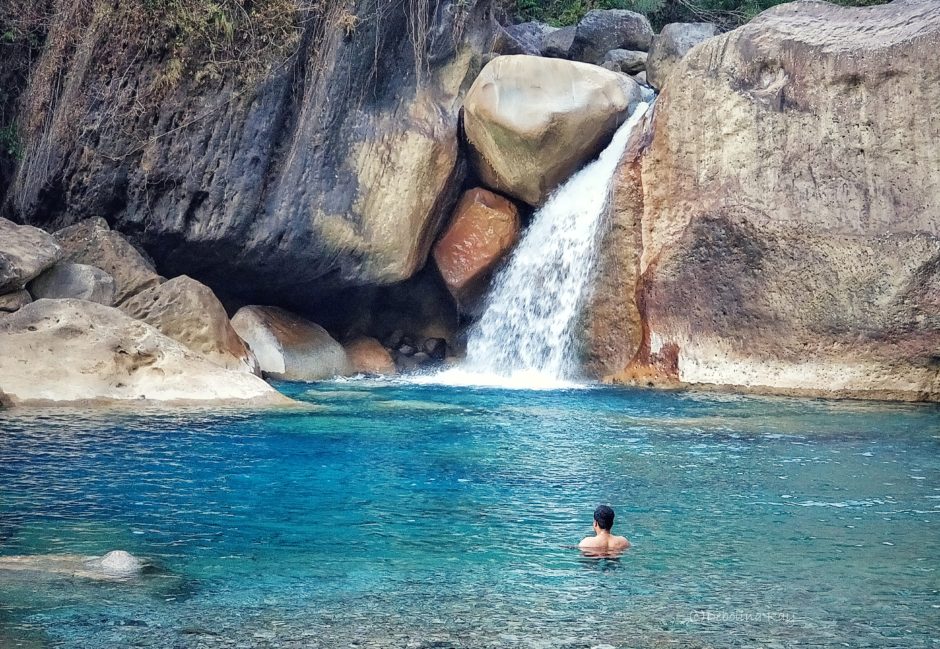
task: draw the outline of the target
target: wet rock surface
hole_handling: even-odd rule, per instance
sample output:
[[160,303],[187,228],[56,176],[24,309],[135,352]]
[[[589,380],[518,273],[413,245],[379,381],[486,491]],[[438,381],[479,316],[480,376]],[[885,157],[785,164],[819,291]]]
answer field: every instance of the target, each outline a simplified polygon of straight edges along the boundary
[[510,200],[481,188],[474,188],[464,193],[446,230],[433,248],[433,257],[446,285],[462,310],[472,312],[482,298],[486,288],[486,283],[495,267],[503,260],[519,239],[521,223],[517,207]]

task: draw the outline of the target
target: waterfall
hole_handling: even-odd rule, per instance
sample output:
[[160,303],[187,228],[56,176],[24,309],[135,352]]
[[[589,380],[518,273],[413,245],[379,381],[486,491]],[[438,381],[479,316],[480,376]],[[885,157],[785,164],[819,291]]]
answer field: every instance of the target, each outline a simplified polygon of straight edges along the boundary
[[466,361],[458,368],[438,375],[437,379],[456,383],[497,385],[526,388],[559,386],[577,378],[579,367],[577,355],[578,338],[575,330],[597,259],[597,247],[602,237],[613,177],[633,128],[638,124],[649,107],[648,103],[640,103],[627,122],[618,129],[609,145],[596,160],[587,165],[556,190],[533,216],[531,223],[506,265],[496,276],[482,316],[469,335]]

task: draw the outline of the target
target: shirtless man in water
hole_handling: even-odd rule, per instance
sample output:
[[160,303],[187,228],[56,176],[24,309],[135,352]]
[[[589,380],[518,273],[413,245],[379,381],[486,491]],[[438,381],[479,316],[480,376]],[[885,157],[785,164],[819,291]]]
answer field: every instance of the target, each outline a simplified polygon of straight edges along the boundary
[[596,536],[583,538],[578,547],[582,550],[591,553],[601,553],[620,552],[630,547],[630,543],[625,537],[613,535],[611,531],[615,514],[613,509],[605,505],[600,505],[595,509],[593,526]]

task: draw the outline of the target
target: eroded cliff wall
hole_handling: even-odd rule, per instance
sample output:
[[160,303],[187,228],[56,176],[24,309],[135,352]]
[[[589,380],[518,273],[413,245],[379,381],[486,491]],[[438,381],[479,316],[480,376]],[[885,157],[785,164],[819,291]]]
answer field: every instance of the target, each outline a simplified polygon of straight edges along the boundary
[[[815,2],[792,3],[769,10],[745,26],[697,46],[669,75],[649,129],[649,145],[626,159],[621,170],[612,243],[624,228],[640,240],[635,282],[623,284],[630,295],[609,317],[595,306],[594,319],[617,317],[639,323],[617,339],[619,358],[632,354],[634,359],[618,378],[627,382],[713,384],[765,391],[934,400],[940,398],[940,129],[940,62],[940,3],[899,0],[889,5],[853,9]],[[598,301],[611,293],[601,289]]]
[[360,2],[259,0],[240,13],[226,3],[142,1],[120,2],[56,0],[48,40],[20,104],[24,151],[4,208],[15,219],[54,229],[90,216],[101,216],[142,245],[168,277],[184,273],[198,277],[226,298],[299,307],[324,294],[354,286],[389,284],[407,279],[423,266],[433,239],[460,186],[463,170],[457,136],[457,120],[463,93],[478,71],[492,31],[489,1],[364,0]]

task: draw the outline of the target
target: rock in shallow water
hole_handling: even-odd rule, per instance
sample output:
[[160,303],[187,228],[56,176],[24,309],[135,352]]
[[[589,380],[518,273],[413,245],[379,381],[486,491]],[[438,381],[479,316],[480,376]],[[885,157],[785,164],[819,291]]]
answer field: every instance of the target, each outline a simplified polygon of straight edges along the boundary
[[378,340],[368,337],[361,337],[345,344],[345,351],[354,372],[366,374],[391,375],[396,374],[396,366],[390,353]]
[[44,300],[31,303],[0,320],[0,388],[13,404],[117,403],[140,400],[182,403],[213,402],[252,405],[286,404],[291,402],[256,376],[223,369],[184,347],[147,324],[129,317],[117,309],[82,300]]
[[241,308],[232,319],[232,327],[249,346],[256,357],[264,374],[274,379],[300,381],[313,381],[349,375],[353,369],[342,346],[330,336],[328,332],[318,325],[280,308],[254,305]]

